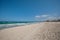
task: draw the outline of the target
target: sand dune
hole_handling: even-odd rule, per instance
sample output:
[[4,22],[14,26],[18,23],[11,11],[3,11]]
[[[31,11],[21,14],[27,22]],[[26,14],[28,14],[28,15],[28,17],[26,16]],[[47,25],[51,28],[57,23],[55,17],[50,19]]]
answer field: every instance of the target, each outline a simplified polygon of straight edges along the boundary
[[60,22],[41,22],[43,23],[39,23],[27,25],[24,26],[11,28],[0,30],[0,40],[60,40]]

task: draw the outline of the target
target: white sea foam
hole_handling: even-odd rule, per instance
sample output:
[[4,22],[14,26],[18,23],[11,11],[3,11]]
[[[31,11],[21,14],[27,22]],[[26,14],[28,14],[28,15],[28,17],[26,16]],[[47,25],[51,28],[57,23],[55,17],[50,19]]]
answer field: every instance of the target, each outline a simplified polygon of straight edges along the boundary
[[29,24],[30,23],[15,23],[13,24],[0,24],[0,29],[3,28],[8,28],[12,27],[21,26]]

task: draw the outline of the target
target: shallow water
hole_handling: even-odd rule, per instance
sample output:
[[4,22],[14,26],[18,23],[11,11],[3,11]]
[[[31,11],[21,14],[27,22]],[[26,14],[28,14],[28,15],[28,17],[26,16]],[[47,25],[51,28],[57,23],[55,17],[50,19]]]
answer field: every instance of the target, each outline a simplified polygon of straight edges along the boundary
[[21,26],[27,25],[32,23],[14,23],[12,24],[0,24],[0,31],[2,29],[14,27]]

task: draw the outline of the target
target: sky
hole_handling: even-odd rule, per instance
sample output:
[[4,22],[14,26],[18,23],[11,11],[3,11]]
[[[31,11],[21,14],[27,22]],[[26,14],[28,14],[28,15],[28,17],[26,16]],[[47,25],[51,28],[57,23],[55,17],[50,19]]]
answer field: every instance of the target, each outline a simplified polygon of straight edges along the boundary
[[60,18],[60,0],[0,0],[0,21],[40,21],[48,19],[53,19]]

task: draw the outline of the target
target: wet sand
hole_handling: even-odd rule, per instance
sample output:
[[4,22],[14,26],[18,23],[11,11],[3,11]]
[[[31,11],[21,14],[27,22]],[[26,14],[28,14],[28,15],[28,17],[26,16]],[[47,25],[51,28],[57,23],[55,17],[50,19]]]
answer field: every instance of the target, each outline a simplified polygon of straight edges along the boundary
[[60,40],[60,22],[43,22],[39,23],[33,24],[22,26],[11,28],[0,30],[0,40]]

